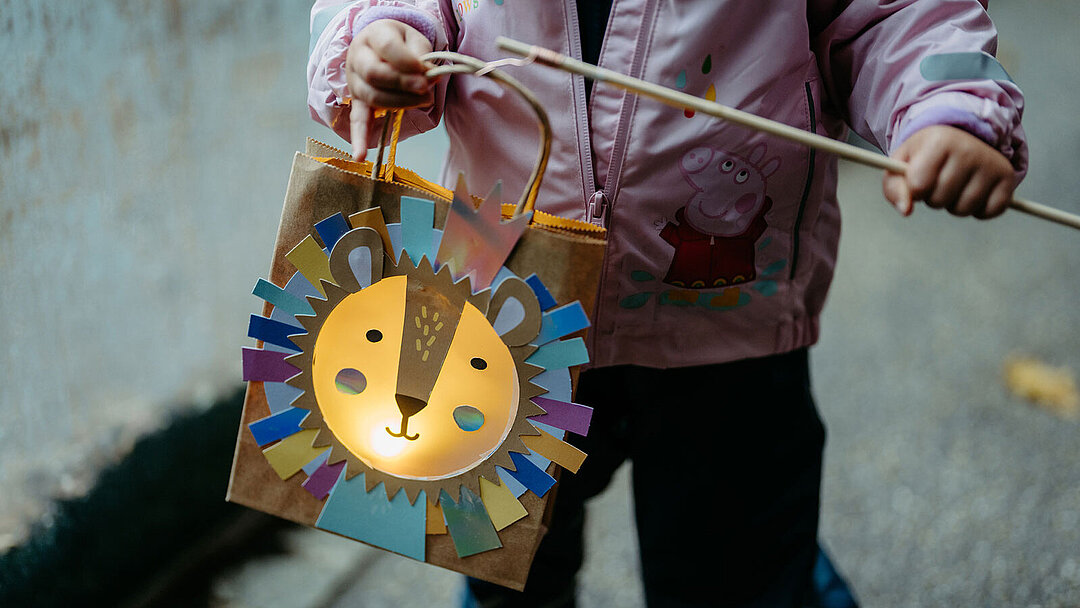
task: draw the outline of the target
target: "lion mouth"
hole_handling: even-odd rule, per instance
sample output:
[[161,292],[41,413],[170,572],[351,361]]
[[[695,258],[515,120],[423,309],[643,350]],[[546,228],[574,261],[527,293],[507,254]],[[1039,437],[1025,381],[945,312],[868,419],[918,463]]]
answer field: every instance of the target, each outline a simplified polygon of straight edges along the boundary
[[389,426],[384,428],[390,436],[401,438],[404,438],[409,441],[414,441],[418,439],[419,433],[409,436],[407,430],[408,420],[409,416],[403,416],[402,418],[400,430],[397,432],[392,431]]

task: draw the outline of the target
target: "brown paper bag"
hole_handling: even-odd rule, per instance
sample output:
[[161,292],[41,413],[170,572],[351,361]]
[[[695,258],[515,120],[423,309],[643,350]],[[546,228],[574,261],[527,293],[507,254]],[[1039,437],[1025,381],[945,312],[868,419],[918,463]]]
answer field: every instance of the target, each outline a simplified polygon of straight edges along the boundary
[[[382,145],[376,163],[356,163],[340,150],[309,140],[306,151],[295,155],[268,280],[282,289],[296,271],[286,255],[306,239],[320,239],[315,224],[340,212],[346,218],[363,211],[378,209],[378,214],[352,218],[352,229],[366,225],[376,228],[387,243],[385,224],[401,223],[402,196],[434,201],[434,229],[444,228],[451,210],[452,193],[393,163],[401,114],[393,121],[387,116],[383,142],[389,141],[387,162],[383,163]],[[560,305],[577,300],[585,311],[593,311],[605,243],[605,231],[592,225],[536,212],[504,263],[507,268],[522,278],[535,273]],[[228,490],[227,500],[314,527],[328,499],[317,497],[302,485],[310,477],[300,471],[283,480],[264,453],[277,443],[259,445],[249,425],[271,416],[263,381],[249,381]],[[440,505],[427,501],[423,561],[516,589],[523,589],[539,541],[546,530],[546,520],[555,490],[540,497],[528,490],[518,499],[528,514],[496,532],[502,547],[461,557],[450,534],[438,533],[444,521]],[[545,115],[534,98],[529,101],[537,111],[543,133],[540,158],[530,186],[517,206],[502,205],[503,217],[530,206],[536,197],[550,145],[550,132]],[[356,456],[338,450],[339,444],[328,460],[346,462],[341,483],[349,477],[350,468],[361,463]],[[453,57],[460,64],[438,68],[448,72],[469,73],[477,69],[475,60]],[[418,489],[433,488],[429,482],[403,480],[400,484],[411,499]],[[496,71],[486,74],[530,97],[516,82]],[[319,407],[300,425],[310,429],[318,428],[323,407]],[[312,356],[289,357],[298,368],[301,359],[311,366]],[[559,468],[553,460],[545,472],[557,478]],[[408,417],[402,409],[401,434],[408,438],[406,426]],[[270,317],[275,307],[267,302],[262,317]],[[369,472],[366,485],[371,486],[374,474]],[[521,397],[540,396],[542,389]],[[312,388],[293,378],[288,381]],[[387,486],[398,483],[389,476]],[[495,308],[498,290],[490,304]],[[384,266],[392,267],[392,258]]]

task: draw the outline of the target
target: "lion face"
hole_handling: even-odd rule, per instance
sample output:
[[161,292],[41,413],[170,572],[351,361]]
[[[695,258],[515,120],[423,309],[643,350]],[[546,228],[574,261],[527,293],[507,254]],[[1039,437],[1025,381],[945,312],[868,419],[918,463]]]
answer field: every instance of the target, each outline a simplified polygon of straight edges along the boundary
[[[512,355],[485,316],[471,302],[461,302],[461,309],[449,312],[420,304],[420,313],[409,318],[405,312],[418,307],[409,305],[408,277],[395,275],[345,297],[327,316],[315,344],[312,369],[314,392],[327,427],[348,451],[373,468],[404,479],[425,480],[445,479],[470,470],[488,458],[504,442],[516,420],[520,396],[519,379]],[[402,363],[437,369],[432,385],[410,395],[397,382],[400,374],[423,375],[423,370],[401,370]],[[443,340],[450,342],[444,357],[433,358],[433,346]],[[421,358],[400,356],[404,349],[416,353]]]

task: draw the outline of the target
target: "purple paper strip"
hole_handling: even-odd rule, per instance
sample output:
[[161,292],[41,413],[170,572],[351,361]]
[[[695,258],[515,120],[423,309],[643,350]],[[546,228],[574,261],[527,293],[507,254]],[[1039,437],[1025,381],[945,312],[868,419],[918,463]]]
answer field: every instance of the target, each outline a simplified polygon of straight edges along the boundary
[[243,381],[283,382],[301,371],[284,360],[288,353],[244,347],[242,351],[243,369]]
[[343,461],[332,465],[324,462],[300,485],[317,499],[321,500],[326,497],[334,486],[338,481],[346,463]]
[[539,422],[583,436],[587,435],[593,412],[593,408],[575,403],[555,400],[543,397],[533,397],[531,401],[545,410],[545,414],[529,418],[532,421]]

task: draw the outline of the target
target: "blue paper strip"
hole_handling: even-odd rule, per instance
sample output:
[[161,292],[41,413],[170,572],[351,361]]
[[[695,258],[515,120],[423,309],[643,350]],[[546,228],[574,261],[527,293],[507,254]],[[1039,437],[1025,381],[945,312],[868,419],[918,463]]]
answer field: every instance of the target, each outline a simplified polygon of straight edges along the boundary
[[564,368],[589,362],[587,349],[582,338],[578,337],[568,340],[551,342],[541,347],[528,358],[525,362],[547,369]]
[[348,232],[351,228],[343,213],[338,213],[327,218],[315,224],[314,226],[324,245],[327,252],[331,251],[341,236]]
[[349,480],[341,480],[334,486],[316,523],[316,527],[326,530],[422,561],[425,557],[426,511],[426,498],[422,490],[414,504],[409,504],[405,491],[400,491],[388,502],[383,484],[376,485],[370,493],[365,491],[364,475],[360,474]]
[[432,262],[435,258],[435,252],[432,248],[432,235],[435,206],[433,201],[407,196],[402,196],[400,205],[401,225],[403,247],[414,263],[418,263],[424,255]]
[[286,291],[270,282],[260,278],[253,290],[253,294],[274,306],[276,310],[281,310],[290,315],[314,315],[313,309],[304,299]]
[[289,324],[252,314],[249,321],[248,336],[272,344],[298,352],[302,350],[287,336],[306,333],[304,329],[299,329]]
[[543,396],[549,398],[564,401],[572,401],[571,377],[568,368],[545,370],[529,381],[547,391]]
[[[299,298],[307,303],[306,296],[313,296],[323,298],[322,293],[305,277],[300,272],[296,272],[287,283],[285,287],[285,291]],[[310,314],[314,314],[313,310]]]
[[534,273],[523,280],[531,287],[537,297],[542,310],[548,310],[556,305],[555,299],[537,275]]
[[543,497],[557,481],[523,455],[516,452],[509,452],[511,458],[517,470],[515,471],[508,471],[515,479],[539,497]]
[[440,504],[447,527],[459,557],[465,557],[501,547],[501,542],[482,500],[467,488],[462,486],[459,504],[454,502],[446,491],[440,493]]
[[309,410],[298,408],[290,408],[281,412],[253,422],[249,424],[249,428],[257,444],[261,447],[274,441],[293,435],[301,430],[299,425],[309,413]]
[[537,345],[542,345],[586,328],[590,325],[587,315],[579,301],[575,301],[569,304],[548,311],[543,313],[540,332],[533,343]]
[[328,447],[324,452],[302,467],[303,472],[309,476],[310,476],[325,462],[327,461],[331,451]]
[[500,479],[516,497],[520,497],[528,489],[515,479],[510,471],[502,467],[496,467],[497,473]]
[[266,399],[271,413],[277,413],[285,410],[291,407],[292,402],[303,393],[303,390],[289,385],[282,382],[264,382],[263,386]]

